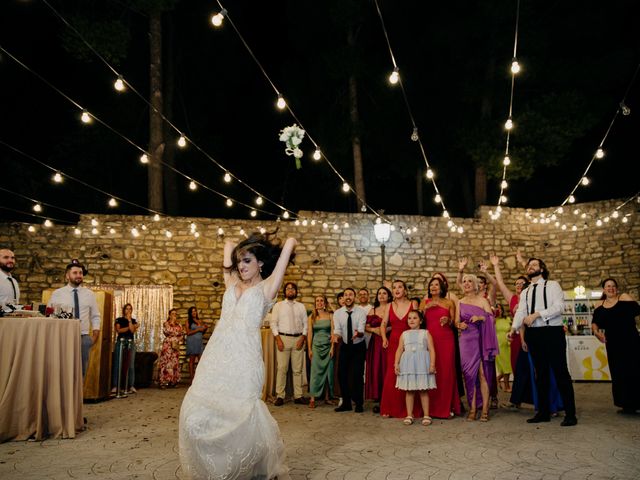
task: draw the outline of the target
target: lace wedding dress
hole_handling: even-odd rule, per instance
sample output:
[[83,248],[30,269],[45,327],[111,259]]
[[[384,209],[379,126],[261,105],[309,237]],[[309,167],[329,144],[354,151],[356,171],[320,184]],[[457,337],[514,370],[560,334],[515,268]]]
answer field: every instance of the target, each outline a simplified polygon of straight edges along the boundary
[[182,468],[192,479],[254,479],[289,478],[287,468],[284,464],[284,447],[278,427],[261,398],[264,379],[264,368],[260,330],[263,319],[271,305],[265,297],[262,282],[244,291],[237,299],[235,286],[230,286],[223,295],[222,314],[200,360],[193,382],[182,403],[179,425],[179,446]]

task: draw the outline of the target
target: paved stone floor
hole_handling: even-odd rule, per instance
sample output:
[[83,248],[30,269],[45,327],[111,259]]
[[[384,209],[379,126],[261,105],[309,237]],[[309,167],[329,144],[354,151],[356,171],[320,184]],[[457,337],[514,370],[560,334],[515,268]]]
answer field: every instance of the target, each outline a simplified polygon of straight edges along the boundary
[[[529,425],[524,422],[531,414],[531,409],[515,410],[499,409],[488,423],[468,422],[461,418],[436,422],[427,428],[417,424],[407,427],[396,419],[383,419],[368,410],[363,414],[333,412],[333,408],[321,404],[315,411],[289,402],[282,407],[269,407],[281,428],[293,479],[401,479],[498,480],[560,479],[565,480],[640,479],[640,415],[632,417],[618,415],[611,402],[610,384],[580,383],[575,385],[578,406],[579,426],[561,429],[558,418],[547,424]],[[146,389],[125,399],[85,405],[84,412],[89,421],[87,430],[71,440],[48,440],[41,442],[9,442],[0,445],[0,479],[184,479],[177,456],[177,420],[181,401],[186,388],[173,390]]]

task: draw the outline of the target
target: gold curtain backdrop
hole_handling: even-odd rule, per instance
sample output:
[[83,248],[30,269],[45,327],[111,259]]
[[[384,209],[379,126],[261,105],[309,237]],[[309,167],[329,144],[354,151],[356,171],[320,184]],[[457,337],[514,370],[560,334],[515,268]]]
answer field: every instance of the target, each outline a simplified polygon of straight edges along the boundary
[[[122,307],[129,302],[133,308],[133,316],[139,324],[139,328],[136,334],[136,351],[140,352],[147,351],[154,351],[159,353],[162,345],[162,325],[167,318],[169,310],[173,307],[173,287],[169,285],[133,285],[129,286],[106,284],[92,285],[92,288],[111,291],[113,295],[113,313],[112,324],[122,313]],[[112,343],[116,337],[115,328]]]

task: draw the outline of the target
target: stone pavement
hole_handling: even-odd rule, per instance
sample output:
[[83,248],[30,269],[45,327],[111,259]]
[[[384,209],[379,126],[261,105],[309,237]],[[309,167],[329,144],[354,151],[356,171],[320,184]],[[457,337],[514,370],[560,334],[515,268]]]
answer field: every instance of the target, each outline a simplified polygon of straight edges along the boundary
[[[383,419],[371,413],[370,404],[364,414],[332,412],[334,408],[321,404],[314,410],[290,403],[270,409],[280,426],[293,479],[382,479],[515,480],[544,479],[581,480],[617,479],[640,479],[640,415],[631,417],[616,414],[608,383],[579,383],[575,385],[580,425],[570,428],[560,428],[558,418],[547,424],[529,425],[524,422],[531,414],[531,409],[515,410],[499,409],[488,423],[468,422],[461,418],[437,420],[429,428],[420,425],[404,426],[399,419]],[[85,405],[84,412],[89,421],[87,430],[71,440],[48,440],[41,442],[8,442],[0,445],[0,479],[183,479],[177,455],[177,422],[181,400],[186,388],[170,390],[145,389],[125,399]]]

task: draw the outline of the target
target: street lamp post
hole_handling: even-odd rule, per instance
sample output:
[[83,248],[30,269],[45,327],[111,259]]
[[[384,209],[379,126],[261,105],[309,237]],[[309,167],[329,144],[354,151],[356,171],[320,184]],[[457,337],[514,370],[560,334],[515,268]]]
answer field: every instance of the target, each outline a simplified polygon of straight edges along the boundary
[[374,233],[377,241],[380,242],[381,252],[382,281],[384,283],[386,276],[385,246],[386,242],[389,240],[391,231],[390,224],[386,223],[380,223],[374,225]]

